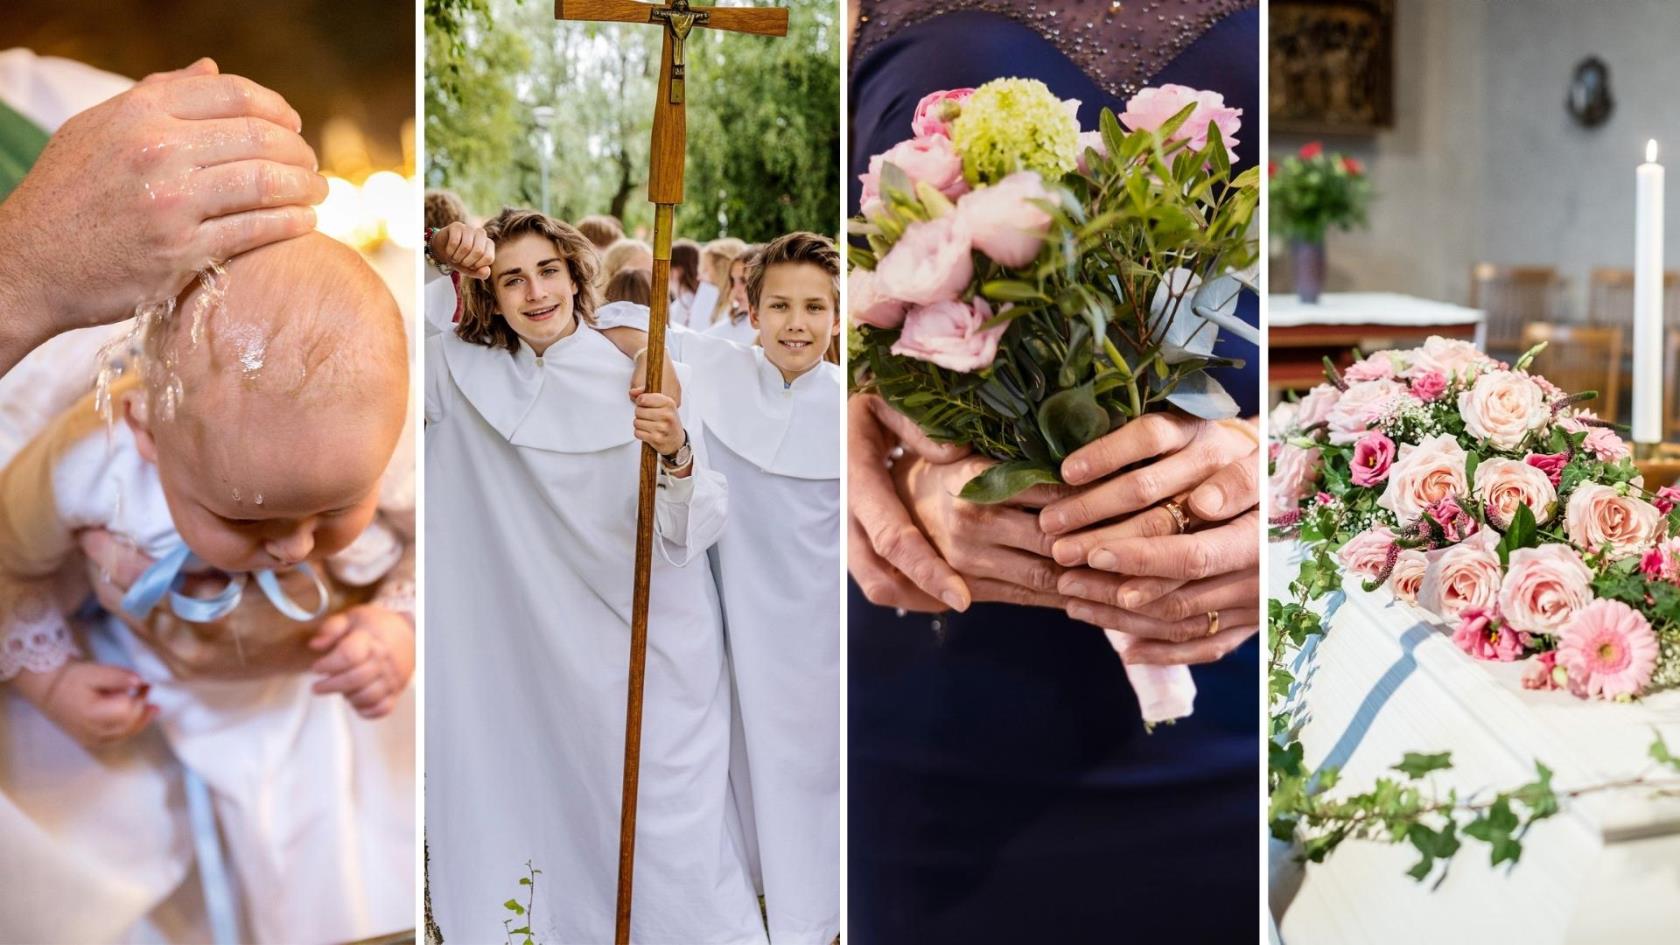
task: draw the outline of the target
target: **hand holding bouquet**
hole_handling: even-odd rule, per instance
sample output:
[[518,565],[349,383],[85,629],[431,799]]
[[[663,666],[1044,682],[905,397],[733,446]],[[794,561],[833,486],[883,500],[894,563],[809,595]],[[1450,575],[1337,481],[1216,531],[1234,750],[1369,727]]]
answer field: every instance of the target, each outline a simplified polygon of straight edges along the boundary
[[[1231,363],[1211,354],[1221,327],[1253,339],[1253,331],[1232,316],[1241,285],[1232,273],[1253,265],[1258,247],[1249,228],[1258,197],[1258,171],[1231,176],[1230,157],[1239,115],[1216,94],[1172,86],[1140,92],[1121,115],[1104,110],[1097,130],[1081,133],[1075,115],[1079,103],[1059,100],[1039,82],[1003,78],[977,88],[934,93],[920,103],[913,124],[914,137],[873,158],[864,179],[862,216],[851,228],[868,246],[852,246],[848,281],[854,390],[878,394],[938,441],[967,445],[995,462],[966,484],[961,497],[980,504],[1002,502],[1040,483],[1059,483],[1058,465],[1068,454],[1149,411],[1175,408],[1209,420],[1235,416],[1236,404],[1206,370]],[[1133,675],[1143,704],[1167,706],[1165,719],[1188,713],[1193,690],[1187,670],[1179,666],[1167,674]]]

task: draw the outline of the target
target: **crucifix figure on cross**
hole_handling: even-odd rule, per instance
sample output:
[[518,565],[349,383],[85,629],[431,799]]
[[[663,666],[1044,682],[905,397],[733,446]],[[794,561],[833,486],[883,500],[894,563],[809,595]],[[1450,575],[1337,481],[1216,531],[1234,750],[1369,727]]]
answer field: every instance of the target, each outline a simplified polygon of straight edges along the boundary
[[[649,201],[656,205],[647,350],[646,390],[655,394],[662,390],[670,256],[675,208],[682,200],[686,137],[685,113],[686,43],[694,27],[763,35],[786,36],[789,11],[781,8],[691,6],[688,0],[671,0],[667,6],[628,0],[556,0],[555,17],[562,20],[660,24],[664,27],[660,74],[653,121],[648,188]],[[644,444],[641,455],[626,719],[615,943],[629,945],[642,716],[658,458],[652,447]]]

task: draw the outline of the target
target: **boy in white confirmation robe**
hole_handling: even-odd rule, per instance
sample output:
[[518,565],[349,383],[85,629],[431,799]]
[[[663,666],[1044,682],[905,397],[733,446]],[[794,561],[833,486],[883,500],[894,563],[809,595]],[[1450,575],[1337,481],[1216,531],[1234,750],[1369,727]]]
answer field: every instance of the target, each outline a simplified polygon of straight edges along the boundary
[[[716,550],[730,662],[739,708],[731,782],[750,842],[755,837],[771,942],[827,945],[839,933],[839,804],[840,420],[844,396],[842,370],[822,357],[838,335],[839,255],[832,240],[810,233],[792,233],[769,243],[747,267],[747,295],[758,346],[745,347],[709,334],[675,330],[668,336],[673,359],[693,370],[682,391],[706,419],[705,436],[713,466],[729,480],[731,512]],[[645,308],[616,304],[599,313],[603,324],[645,324]]]

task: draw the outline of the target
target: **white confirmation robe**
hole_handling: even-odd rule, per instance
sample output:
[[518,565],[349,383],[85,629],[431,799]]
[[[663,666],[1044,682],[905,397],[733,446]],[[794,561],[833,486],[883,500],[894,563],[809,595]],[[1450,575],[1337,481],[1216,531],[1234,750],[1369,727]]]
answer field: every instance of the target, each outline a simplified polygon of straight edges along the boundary
[[[469,344],[448,333],[428,339],[426,377],[427,838],[432,912],[447,942],[500,941],[508,898],[526,902],[525,862],[537,868],[533,932],[554,945],[610,941],[613,933],[639,450],[628,391],[632,364],[595,330],[582,326],[537,358],[527,345],[516,353]],[[698,410],[689,402],[681,409],[696,446],[693,476],[660,481],[651,600],[631,939],[638,943],[764,943],[765,939],[729,795],[730,692],[715,588],[705,552],[725,525],[726,481],[707,466]]]
[[749,837],[755,834],[772,942],[778,945],[828,945],[839,932],[840,792],[840,420],[844,394],[841,368],[824,361],[788,386],[760,347],[743,347],[708,334],[685,333],[674,339],[675,357],[693,370],[683,394],[707,417],[706,440],[711,462],[729,481],[732,511],[716,550],[730,658],[740,708],[733,780]]

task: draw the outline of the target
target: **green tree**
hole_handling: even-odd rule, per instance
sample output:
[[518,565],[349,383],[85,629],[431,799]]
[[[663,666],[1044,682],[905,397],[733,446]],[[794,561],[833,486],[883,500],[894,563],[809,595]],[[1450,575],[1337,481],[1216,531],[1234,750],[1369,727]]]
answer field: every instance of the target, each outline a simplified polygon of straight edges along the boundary
[[[645,199],[649,141],[661,36],[652,26],[554,22],[550,4],[514,0],[427,0],[426,136],[428,185],[454,188],[478,214],[491,214],[504,205],[536,206],[540,202],[542,136],[534,108],[545,103],[555,108],[550,180],[551,212],[570,220],[599,211],[614,213],[632,230],[651,228],[652,209]],[[698,29],[690,38],[686,194],[677,218],[679,235],[704,240],[727,234],[758,242],[794,229],[835,232],[839,219],[839,74],[837,10],[822,0],[789,0],[790,28],[787,38],[765,38]]]

